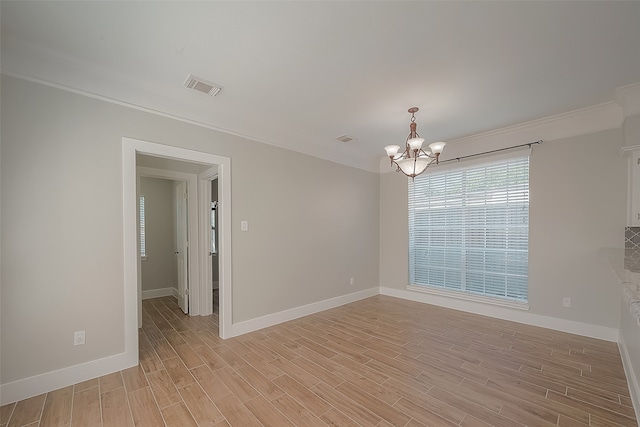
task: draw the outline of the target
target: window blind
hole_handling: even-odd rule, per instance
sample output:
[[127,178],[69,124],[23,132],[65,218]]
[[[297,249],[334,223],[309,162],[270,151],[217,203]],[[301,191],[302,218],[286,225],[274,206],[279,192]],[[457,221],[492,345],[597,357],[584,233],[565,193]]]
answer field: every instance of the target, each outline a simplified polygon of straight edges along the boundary
[[140,243],[140,257],[146,257],[146,241],[145,218],[145,201],[144,196],[139,196],[139,221]]
[[529,170],[529,156],[474,165],[458,169],[421,175],[409,182],[409,264],[411,284],[523,302],[527,302],[528,288]]

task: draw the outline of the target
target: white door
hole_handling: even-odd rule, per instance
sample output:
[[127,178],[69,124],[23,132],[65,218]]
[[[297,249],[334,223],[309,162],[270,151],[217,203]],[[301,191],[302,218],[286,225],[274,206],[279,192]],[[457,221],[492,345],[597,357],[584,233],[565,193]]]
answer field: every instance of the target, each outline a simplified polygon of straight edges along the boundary
[[178,304],[185,314],[188,313],[189,308],[188,305],[189,300],[188,293],[188,260],[187,205],[187,182],[180,182],[176,187],[176,241],[177,247],[175,252],[177,261],[178,283]]

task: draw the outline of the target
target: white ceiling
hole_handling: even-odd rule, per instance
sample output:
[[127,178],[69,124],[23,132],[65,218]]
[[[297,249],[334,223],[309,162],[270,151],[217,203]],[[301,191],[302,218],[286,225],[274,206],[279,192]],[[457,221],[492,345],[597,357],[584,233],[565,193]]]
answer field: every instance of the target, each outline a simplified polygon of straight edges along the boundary
[[[640,82],[640,2],[402,2],[398,1],[270,2],[0,2],[2,49],[0,66],[5,73],[43,81],[166,113],[261,141],[376,172],[385,144],[402,144],[408,132],[409,107],[418,106],[418,131],[429,142],[454,139],[613,100],[615,88]],[[190,73],[225,86],[215,98],[181,86]],[[334,140],[345,133],[358,139],[345,144]]]

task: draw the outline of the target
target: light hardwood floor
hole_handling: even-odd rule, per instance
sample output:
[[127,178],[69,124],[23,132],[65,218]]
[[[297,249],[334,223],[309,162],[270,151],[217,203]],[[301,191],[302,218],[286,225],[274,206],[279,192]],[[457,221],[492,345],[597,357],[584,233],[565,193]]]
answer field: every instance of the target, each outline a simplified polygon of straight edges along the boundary
[[1,407],[0,426],[280,426],[470,426],[638,426],[616,344],[383,296],[377,296],[228,340],[217,338],[217,316],[185,317],[171,297],[143,301],[143,327],[140,332],[140,366]]

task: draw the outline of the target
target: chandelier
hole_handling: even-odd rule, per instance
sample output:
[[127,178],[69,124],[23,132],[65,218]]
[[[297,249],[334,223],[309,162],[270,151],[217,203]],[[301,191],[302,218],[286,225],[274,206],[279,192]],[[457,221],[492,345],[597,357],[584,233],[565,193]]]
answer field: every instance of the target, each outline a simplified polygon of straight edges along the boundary
[[410,132],[406,139],[404,152],[398,153],[401,147],[397,145],[390,145],[385,147],[386,152],[391,161],[391,166],[396,165],[397,169],[412,179],[424,172],[435,160],[436,165],[446,143],[444,142],[436,142],[429,144],[429,150],[422,149],[423,140],[416,131],[415,114],[420,109],[417,107],[412,107],[407,110],[411,115]]

